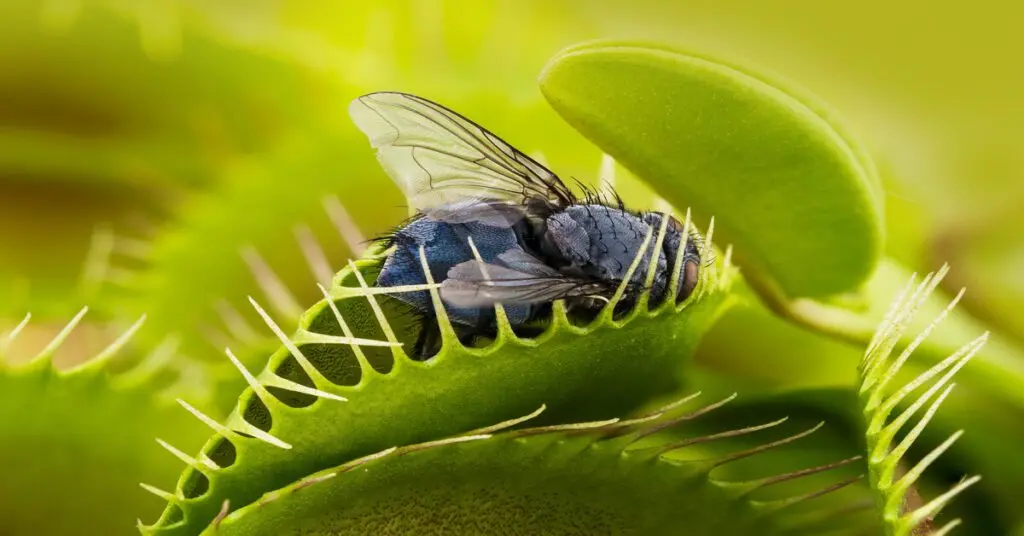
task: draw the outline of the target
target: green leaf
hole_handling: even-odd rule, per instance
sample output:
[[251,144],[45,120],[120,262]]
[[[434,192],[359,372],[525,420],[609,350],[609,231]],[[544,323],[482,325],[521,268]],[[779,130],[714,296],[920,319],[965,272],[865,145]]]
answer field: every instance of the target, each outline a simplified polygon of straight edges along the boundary
[[[135,534],[129,513],[152,515],[158,513],[161,503],[139,490],[139,482],[169,479],[180,470],[180,461],[160,447],[154,439],[159,437],[185,450],[200,446],[205,429],[172,404],[158,388],[156,369],[146,366],[111,375],[109,361],[121,352],[133,330],[129,330],[103,350],[72,368],[57,369],[53,364],[54,355],[62,351],[81,352],[82,339],[67,339],[82,315],[78,316],[30,359],[14,359],[33,329],[28,318],[9,333],[0,333],[0,447],[0,459],[6,461],[0,481],[0,523],[4,534],[19,535],[44,534],[53,536],[95,534],[115,536]],[[170,358],[166,348],[151,357]],[[158,359],[145,362],[156,366]]]
[[[948,491],[926,502],[918,496],[914,486],[925,470],[959,439],[963,431],[956,432],[911,467],[904,467],[901,462],[907,452],[922,433],[955,385],[950,381],[988,341],[988,333],[984,333],[909,382],[896,386],[893,381],[913,351],[939,324],[960,299],[958,295],[939,315],[897,358],[892,355],[913,318],[945,275],[946,269],[928,275],[916,287],[913,277],[896,300],[866,351],[859,368],[860,380],[858,392],[866,427],[865,433],[870,481],[877,494],[876,501],[888,536],[908,536],[920,534],[946,534],[961,523],[960,519],[938,522],[935,517],[957,495],[980,480],[979,476],[965,478]],[[913,393],[920,390],[915,400],[893,417],[892,412]],[[909,430],[902,431],[919,412],[920,416]]]
[[690,206],[702,217],[714,215],[726,242],[736,246],[737,261],[748,277],[779,289],[787,298],[823,298],[857,291],[874,270],[882,250],[882,217],[880,188],[871,162],[821,105],[758,73],[706,56],[648,45],[601,41],[569,48],[553,58],[539,79],[542,92],[565,120],[676,206]]
[[[679,411],[694,396],[690,396],[635,419],[506,430],[526,419],[517,419],[476,432],[429,443],[390,449],[306,477],[263,496],[255,503],[216,520],[202,533],[211,535],[370,534],[600,534],[775,535],[820,534],[821,525],[807,524],[807,509],[826,518],[832,509],[810,500],[859,480],[835,477],[836,469],[854,462],[856,458],[780,474],[741,480],[721,478],[718,471],[801,442],[809,433],[805,431],[769,442],[762,439],[763,431],[777,427],[781,421],[692,437],[682,441],[647,441],[650,436],[666,429],[690,428],[722,403]],[[829,534],[860,534],[873,527],[870,519],[843,519],[843,531]],[[746,435],[761,443],[747,449],[722,448],[721,442]],[[772,499],[760,498],[759,493],[797,482],[804,488]],[[806,484],[807,478],[820,476],[830,477],[829,485]],[[699,459],[680,459],[694,450],[703,451]]]
[[[378,248],[370,250],[362,260],[339,273],[329,295],[304,314],[299,329],[290,338],[266,315],[265,319],[284,344],[243,393],[238,407],[203,450],[220,467],[186,471],[179,481],[177,497],[154,526],[144,529],[151,534],[195,535],[211,521],[227,499],[232,510],[246,506],[261,495],[313,473],[389,447],[442,438],[530,413],[545,404],[544,423],[561,423],[625,415],[655,396],[673,393],[680,387],[688,359],[701,335],[730,304],[728,289],[734,276],[725,256],[704,268],[695,293],[680,305],[669,301],[649,311],[645,299],[624,318],[611,318],[612,304],[592,324],[578,325],[569,320],[563,305],[557,304],[550,324],[543,334],[533,339],[519,338],[502,318],[497,339],[481,347],[468,348],[459,343],[446,319],[442,320],[443,350],[426,362],[413,361],[397,345],[414,343],[420,326],[404,307],[384,293],[369,293],[385,254]],[[350,346],[351,337],[364,338]],[[225,463],[225,452],[233,453]]]

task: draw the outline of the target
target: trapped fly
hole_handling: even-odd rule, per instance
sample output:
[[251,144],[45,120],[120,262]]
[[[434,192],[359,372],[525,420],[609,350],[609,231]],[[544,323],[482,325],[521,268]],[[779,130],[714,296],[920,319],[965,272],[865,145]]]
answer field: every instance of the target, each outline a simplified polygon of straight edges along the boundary
[[[554,300],[562,299],[573,314],[592,315],[599,311],[623,281],[648,232],[660,229],[663,214],[633,211],[589,193],[579,198],[553,172],[469,119],[441,105],[418,96],[396,92],[376,92],[355,99],[348,108],[353,121],[368,137],[384,170],[403,191],[416,214],[384,239],[390,251],[375,283],[382,288],[427,283],[420,260],[421,247],[451,322],[464,343],[478,336],[493,336],[496,331],[495,304],[502,304],[512,327],[525,328],[546,316]],[[658,256],[651,255],[652,240],[617,307],[631,308],[644,290],[649,290],[652,305],[665,299],[678,249],[685,243],[676,301],[686,299],[697,283],[700,260],[696,239],[685,240],[683,226],[671,217]],[[392,296],[423,316],[423,328],[412,353],[422,360],[438,352],[440,336],[429,291],[399,292]],[[643,288],[649,262],[657,262],[652,288]]]

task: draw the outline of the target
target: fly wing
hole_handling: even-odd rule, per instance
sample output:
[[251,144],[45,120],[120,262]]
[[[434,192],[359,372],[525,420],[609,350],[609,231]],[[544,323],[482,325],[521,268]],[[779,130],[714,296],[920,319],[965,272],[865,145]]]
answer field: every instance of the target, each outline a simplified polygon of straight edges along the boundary
[[487,199],[521,206],[531,199],[542,200],[555,207],[565,207],[573,203],[573,195],[555,174],[479,125],[459,114],[436,103],[417,96],[395,92],[378,92],[359,97],[350,104],[349,113],[355,123],[368,137],[384,169],[405,194],[413,208],[424,211],[467,199]]
[[541,303],[572,296],[582,296],[606,293],[610,289],[607,282],[586,280],[567,276],[525,253],[517,250],[510,250],[498,256],[499,264],[472,260],[461,263],[450,269],[440,291],[442,299],[457,307],[474,308],[490,306],[499,303],[518,304]]
[[497,227],[511,227],[526,217],[521,207],[505,203],[474,199],[467,199],[435,207],[420,210],[433,219],[453,224],[475,222]]

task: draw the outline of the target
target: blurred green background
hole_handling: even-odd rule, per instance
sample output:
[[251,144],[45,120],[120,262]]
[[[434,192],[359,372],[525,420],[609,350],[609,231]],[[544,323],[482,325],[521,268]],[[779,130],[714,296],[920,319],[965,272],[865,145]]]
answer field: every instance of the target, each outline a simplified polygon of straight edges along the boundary
[[[1013,344],[1024,345],[1024,203],[1024,73],[1019,66],[1024,47],[1024,8],[1005,0],[835,3],[807,0],[460,2],[443,0],[350,2],[257,0],[4,0],[0,4],[0,333],[33,311],[33,328],[18,340],[17,355],[30,355],[86,303],[92,308],[85,330],[59,359],[70,363],[108,342],[104,331],[149,315],[136,340],[143,347],[178,336],[177,358],[222,363],[222,346],[253,339],[225,310],[235,310],[253,327],[259,320],[244,301],[247,295],[265,296],[242,252],[251,246],[295,297],[270,301],[273,314],[285,323],[319,296],[295,227],[305,226],[321,245],[332,269],[354,256],[339,235],[323,199],[336,196],[365,237],[383,233],[407,215],[401,196],[379,168],[364,138],[350,123],[345,109],[352,98],[375,90],[401,90],[437,100],[478,121],[526,152],[540,151],[559,175],[595,181],[601,153],[556,116],[543,99],[535,80],[548,59],[563,47],[592,38],[644,38],[709,52],[784,75],[828,102],[870,149],[884,175],[888,255],[916,271],[934,270],[945,261],[953,266],[945,290],[969,287],[962,308]],[[732,390],[783,390],[851,386],[859,350],[801,331],[755,307],[736,309],[709,335],[698,358],[718,381],[730,377]],[[1024,501],[1022,414],[985,395],[984,385],[958,391],[950,420],[991,444],[968,447],[947,472],[954,483],[963,472],[981,472],[986,479],[963,506],[972,534],[1009,533],[1024,522],[1013,506]],[[618,183],[629,201],[643,209],[651,194],[627,176]]]

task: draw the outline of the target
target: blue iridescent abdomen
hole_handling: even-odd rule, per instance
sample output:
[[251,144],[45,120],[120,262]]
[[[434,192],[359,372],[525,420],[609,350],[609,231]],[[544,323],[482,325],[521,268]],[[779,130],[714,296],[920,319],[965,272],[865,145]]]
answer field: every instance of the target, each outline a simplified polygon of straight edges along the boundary
[[[492,262],[502,253],[510,249],[521,249],[516,232],[513,228],[500,228],[476,222],[460,223],[447,223],[422,216],[396,232],[391,240],[396,250],[386,259],[375,285],[382,287],[426,284],[418,249],[423,245],[431,276],[436,284],[445,280],[450,269],[457,264],[474,259],[473,250],[469,247],[467,238],[471,236],[484,262]],[[445,306],[451,322],[471,326],[487,325],[494,321],[494,308],[460,308]],[[393,293],[391,296],[424,313],[433,314],[434,309],[428,291]],[[530,318],[531,305],[507,305],[503,307],[512,325],[522,324]]]

